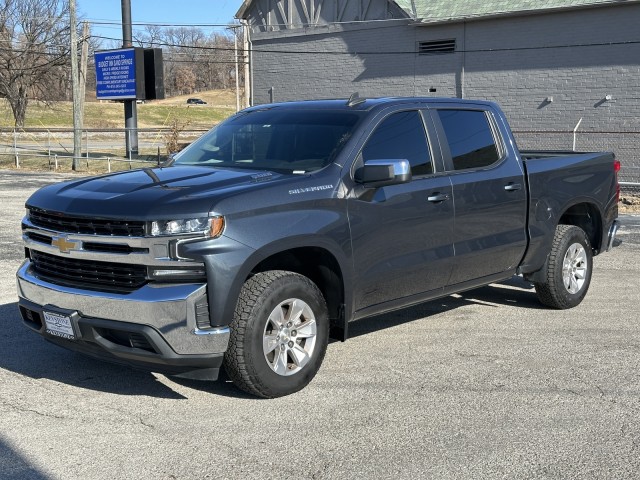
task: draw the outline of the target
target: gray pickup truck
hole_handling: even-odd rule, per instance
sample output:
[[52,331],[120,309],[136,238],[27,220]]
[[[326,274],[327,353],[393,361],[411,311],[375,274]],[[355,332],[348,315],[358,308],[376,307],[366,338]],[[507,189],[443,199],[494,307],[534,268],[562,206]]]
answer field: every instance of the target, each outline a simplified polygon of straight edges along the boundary
[[188,378],[216,379],[222,366],[239,388],[261,397],[277,397],[298,391],[310,382],[320,367],[330,337],[347,340],[349,322],[521,275],[533,283],[542,304],[561,309],[578,306],[589,289],[593,256],[611,248],[617,229],[618,163],[612,153],[519,152],[503,113],[491,102],[432,98],[349,99],[260,105],[237,113],[204,135],[163,166],[76,180],[42,188],[28,199],[22,227],[26,259],[17,273],[18,302],[25,325],[56,344],[106,360]]

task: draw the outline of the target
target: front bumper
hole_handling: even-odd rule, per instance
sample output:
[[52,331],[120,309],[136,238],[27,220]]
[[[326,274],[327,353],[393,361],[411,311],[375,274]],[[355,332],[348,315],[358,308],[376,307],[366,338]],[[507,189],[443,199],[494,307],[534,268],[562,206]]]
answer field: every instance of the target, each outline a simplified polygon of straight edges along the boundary
[[[25,325],[57,344],[102,359],[164,373],[194,378],[216,378],[228,345],[230,332],[228,327],[200,329],[196,323],[196,304],[206,297],[206,285],[199,283],[177,284],[148,284],[131,293],[125,294],[92,291],[57,285],[38,278],[30,272],[30,263],[27,259],[16,274],[20,308]],[[71,317],[78,336],[77,340],[67,340],[49,335],[45,330],[42,313],[44,309],[65,313]]]

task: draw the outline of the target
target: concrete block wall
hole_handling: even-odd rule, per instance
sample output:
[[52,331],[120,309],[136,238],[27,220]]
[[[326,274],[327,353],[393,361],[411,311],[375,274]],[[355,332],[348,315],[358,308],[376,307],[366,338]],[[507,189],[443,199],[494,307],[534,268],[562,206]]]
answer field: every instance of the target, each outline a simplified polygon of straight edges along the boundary
[[[306,34],[259,34],[253,40],[253,58],[254,104],[269,102],[269,88],[274,87],[275,101],[317,98],[346,98],[356,90],[363,96],[439,96],[489,99],[498,102],[506,113],[522,149],[569,149],[572,145],[572,130],[582,117],[576,144],[579,150],[614,150],[623,163],[622,180],[640,182],[640,29],[640,4],[621,4],[607,7],[459,23],[415,27],[401,21],[326,27],[322,29],[307,29]],[[456,38],[457,53],[439,55],[416,55],[417,42]]]

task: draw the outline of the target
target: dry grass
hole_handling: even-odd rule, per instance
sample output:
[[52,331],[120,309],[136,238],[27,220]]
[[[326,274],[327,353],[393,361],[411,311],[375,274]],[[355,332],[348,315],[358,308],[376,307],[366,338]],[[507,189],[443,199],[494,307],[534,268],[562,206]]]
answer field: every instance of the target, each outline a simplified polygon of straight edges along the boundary
[[619,204],[619,213],[640,213],[640,196],[631,194],[622,194],[620,203]]
[[[163,100],[151,101],[137,105],[138,123],[139,128],[168,126],[175,120],[182,124],[187,124],[193,128],[209,128],[235,112],[235,92],[230,90],[216,90],[181,96]],[[35,101],[30,101],[27,111],[26,126],[39,128],[54,127],[71,128],[73,123],[71,102],[57,102],[47,103]],[[122,103],[107,101],[94,101],[85,103],[85,128],[124,128],[124,108]],[[6,100],[0,99],[0,127],[12,127],[14,123],[12,112]],[[193,97],[200,98],[208,102],[208,105],[187,105],[186,100]]]

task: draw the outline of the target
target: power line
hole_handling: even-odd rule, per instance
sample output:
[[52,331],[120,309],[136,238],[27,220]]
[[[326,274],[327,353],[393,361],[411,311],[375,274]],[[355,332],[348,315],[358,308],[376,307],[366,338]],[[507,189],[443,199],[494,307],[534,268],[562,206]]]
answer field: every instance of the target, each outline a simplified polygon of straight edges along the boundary
[[[163,23],[141,22],[132,22],[131,25],[134,26],[147,26],[170,27],[198,27],[203,28],[205,27],[218,28],[222,27],[227,28],[238,28],[242,26],[241,24],[212,24],[208,23],[204,24],[178,24],[169,22]],[[90,23],[94,25],[117,25],[121,26],[123,22],[113,21],[87,20]]]
[[[268,25],[260,24],[248,25],[257,28],[264,27],[298,27],[302,28],[313,27],[339,25],[360,24],[383,23],[394,22],[398,23],[403,22],[414,22],[415,20],[411,18],[393,18],[389,19],[335,21],[324,23],[306,22],[293,25],[289,23],[269,23]],[[188,23],[180,24],[169,22],[153,22],[140,21],[136,22],[132,22],[132,26],[152,26],[175,27],[211,27],[238,28],[244,26],[240,23],[228,23],[224,24],[214,23]],[[120,21],[105,19],[87,19],[90,23],[102,25],[121,25]]]
[[[464,49],[456,50],[452,53],[486,53],[537,50],[545,50],[571,48],[578,48],[608,46],[614,46],[635,45],[640,44],[640,40],[630,40],[629,41],[584,43],[553,45],[516,47],[487,48],[483,49]],[[409,51],[389,51],[385,52],[351,51],[334,51],[282,50],[255,48],[248,50],[238,48],[238,52],[306,55],[321,55],[354,56],[399,55],[416,55],[419,53],[415,50]],[[235,51],[234,47],[193,46],[163,42],[147,42],[152,45],[210,51]],[[121,39],[99,36],[92,36],[95,38],[117,41]],[[424,54],[420,56],[429,56]]]

